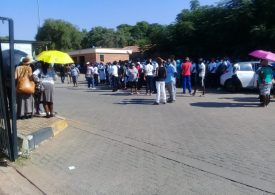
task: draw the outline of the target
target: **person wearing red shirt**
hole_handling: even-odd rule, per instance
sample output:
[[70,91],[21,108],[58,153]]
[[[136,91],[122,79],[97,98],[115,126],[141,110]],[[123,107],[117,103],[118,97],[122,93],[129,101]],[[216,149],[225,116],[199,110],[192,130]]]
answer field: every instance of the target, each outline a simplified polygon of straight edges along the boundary
[[186,92],[186,85],[189,92],[190,95],[192,90],[191,85],[191,67],[192,63],[190,61],[188,57],[186,57],[185,61],[182,65],[181,69],[182,71],[182,80],[183,94],[187,93]]

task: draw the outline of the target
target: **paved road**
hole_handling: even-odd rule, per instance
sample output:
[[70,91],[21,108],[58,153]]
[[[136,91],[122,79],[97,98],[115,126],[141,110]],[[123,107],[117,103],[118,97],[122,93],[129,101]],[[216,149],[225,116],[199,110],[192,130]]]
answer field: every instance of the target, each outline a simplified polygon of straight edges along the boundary
[[[55,138],[43,144],[32,154],[32,158],[26,162],[25,166],[19,168],[21,172],[47,194],[264,194],[275,193],[275,134],[274,127],[275,105],[273,101],[268,108],[258,108],[256,94],[233,94],[211,93],[203,97],[193,97],[181,95],[178,89],[177,101],[172,104],[153,106],[154,97],[142,95],[132,96],[124,91],[114,93],[107,89],[88,90],[83,83],[78,88],[66,85],[57,84],[55,94],[55,109],[62,115],[69,119],[70,127]],[[70,166],[74,165],[75,169],[69,170]]]

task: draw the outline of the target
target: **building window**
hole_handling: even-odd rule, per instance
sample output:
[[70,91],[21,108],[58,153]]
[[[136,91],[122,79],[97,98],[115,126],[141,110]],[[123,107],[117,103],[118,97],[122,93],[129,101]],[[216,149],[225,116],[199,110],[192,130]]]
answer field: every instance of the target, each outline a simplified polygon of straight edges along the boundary
[[102,54],[100,54],[100,61],[103,62],[104,62],[104,55]]

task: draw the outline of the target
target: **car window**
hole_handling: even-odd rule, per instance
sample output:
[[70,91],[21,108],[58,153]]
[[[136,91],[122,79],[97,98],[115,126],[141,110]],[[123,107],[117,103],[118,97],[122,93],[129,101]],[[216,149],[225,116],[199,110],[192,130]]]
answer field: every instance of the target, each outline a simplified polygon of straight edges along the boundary
[[240,71],[253,71],[252,64],[248,63],[246,64],[241,64],[239,70]]

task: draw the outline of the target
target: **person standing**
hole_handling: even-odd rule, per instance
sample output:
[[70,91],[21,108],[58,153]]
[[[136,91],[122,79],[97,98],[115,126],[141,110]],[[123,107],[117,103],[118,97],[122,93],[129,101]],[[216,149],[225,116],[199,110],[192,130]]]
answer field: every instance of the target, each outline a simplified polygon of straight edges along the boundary
[[186,57],[185,61],[182,65],[182,80],[183,94],[187,93],[186,92],[186,85],[187,87],[187,88],[189,92],[190,95],[192,90],[191,85],[191,67],[192,65],[188,57]]
[[78,85],[78,77],[80,72],[78,68],[73,64],[72,66],[71,64],[71,74],[74,86],[75,87],[79,86]]
[[106,78],[105,67],[103,63],[104,62],[100,62],[99,67],[98,65],[99,76],[100,82],[101,84],[105,84]]
[[216,71],[217,65],[214,58],[212,58],[210,63],[208,65],[208,79],[207,79],[209,84],[208,85],[213,88],[216,87],[217,81],[216,75]]
[[202,95],[205,95],[205,81],[206,67],[204,63],[202,58],[201,57],[198,61],[198,69],[197,67],[198,74],[197,74],[198,76],[196,80],[196,81],[193,94],[191,95],[195,96],[196,94],[196,92],[198,87],[202,88]]
[[155,105],[159,105],[161,98],[162,98],[164,104],[166,104],[166,99],[165,84],[165,80],[167,75],[166,70],[165,66],[164,68],[163,60],[161,58],[157,58],[158,68],[156,68],[156,87],[157,89],[156,100],[154,104]]
[[221,90],[221,86],[220,81],[221,75],[225,73],[223,72],[225,72],[227,68],[227,64],[225,60],[224,59],[223,57],[218,63],[217,61],[216,68],[216,74],[217,84],[216,82],[217,86],[217,90]]
[[149,93],[151,97],[151,95],[153,91],[153,70],[154,68],[151,61],[149,59],[146,66],[145,64],[145,76],[144,80],[146,80],[146,95],[148,95],[148,91],[151,93]]
[[85,63],[87,64],[86,76],[85,74],[88,84],[88,88],[92,87],[92,89],[95,89],[94,76],[94,69],[91,65],[90,62]]
[[46,118],[54,117],[53,106],[54,88],[54,81],[56,80],[57,76],[53,68],[47,63],[42,63],[42,67],[41,68],[36,70],[33,74],[38,78],[40,78],[41,84],[42,84],[44,89],[41,94],[41,98],[40,101],[42,102],[44,109],[46,113]]
[[142,71],[140,62],[137,62],[136,65],[137,66],[135,66],[138,71],[137,79],[138,77],[138,82],[137,86],[138,90],[140,90],[142,85],[141,78],[141,73]]
[[159,66],[157,62],[155,60],[153,63],[152,59],[149,59],[150,62],[151,60],[153,67],[153,93],[156,94],[157,93],[156,84],[156,70],[158,67]]
[[110,74],[111,72],[112,80],[113,90],[111,91],[116,92],[118,89],[118,68],[117,61],[114,61],[112,66],[111,67]]
[[171,103],[175,102],[176,98],[176,79],[177,71],[174,65],[173,65],[171,60],[169,58],[168,63],[166,67],[167,75],[165,82],[165,85],[168,91],[169,95],[168,101],[166,102]]
[[60,74],[61,82],[64,83],[65,79],[65,68],[63,63],[60,67]]
[[197,81],[197,64],[193,59],[191,67],[191,86],[195,86],[195,85]]
[[176,68],[177,72],[176,85],[177,87],[181,87],[182,83],[182,80],[181,67],[182,64],[180,59],[177,59],[176,62]]
[[72,82],[71,69],[71,65],[70,64],[66,66],[67,79],[67,83],[70,84]]
[[[20,92],[17,91],[16,95],[17,109],[17,118],[20,119],[24,119],[31,118],[33,115],[34,107],[34,103],[33,94],[28,94]],[[26,58],[23,58],[22,63],[21,65],[16,67],[15,74],[15,78],[17,85],[19,84],[19,80],[25,77],[26,77],[30,80],[32,80],[32,70],[30,66],[32,60],[28,57],[24,57]]]
[[134,89],[136,94],[138,94],[137,88],[138,80],[138,70],[136,68],[134,63],[131,63],[127,71],[128,80],[131,90],[131,96],[133,93],[133,87]]
[[268,60],[264,59],[262,59],[261,62],[261,68],[258,69],[257,72],[259,76],[258,80],[260,93],[260,106],[265,107],[270,103],[270,93],[272,85],[273,73],[272,67],[268,65]]
[[173,55],[170,56],[171,63],[175,68],[176,70],[177,66],[177,63],[175,59],[175,56]]
[[95,86],[98,86],[99,82],[99,78],[98,80],[99,76],[98,68],[97,64],[94,64],[93,67],[93,74]]
[[[40,101],[41,97],[41,94],[44,89],[43,84],[42,86],[41,78],[39,77],[37,77],[33,74],[33,80],[34,78],[35,84],[35,93],[33,95],[34,98],[35,116],[43,116],[47,113],[42,112],[40,108],[41,100]],[[38,69],[40,68],[41,70],[42,64],[44,62],[38,61],[33,65],[35,65],[33,69],[33,73],[37,70]]]

